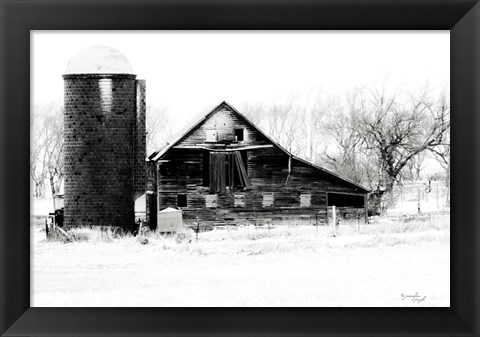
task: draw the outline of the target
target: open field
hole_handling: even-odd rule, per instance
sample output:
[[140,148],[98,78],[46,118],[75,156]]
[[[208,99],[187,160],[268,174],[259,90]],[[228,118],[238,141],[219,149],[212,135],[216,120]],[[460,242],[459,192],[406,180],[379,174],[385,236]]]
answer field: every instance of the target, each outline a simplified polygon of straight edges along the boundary
[[[148,244],[141,244],[138,237],[130,236],[115,238],[93,230],[82,230],[74,234],[80,240],[70,243],[47,241],[41,223],[32,227],[31,306],[282,306],[449,306],[450,271],[450,223],[448,214],[433,213],[421,216],[395,216],[375,219],[371,225],[362,225],[358,233],[355,224],[344,223],[340,226],[336,237],[332,236],[332,228],[309,226],[280,226],[272,229],[245,227],[234,230],[218,230],[199,234],[198,241],[194,233],[187,233],[185,240],[179,240],[177,236],[164,237],[154,233],[147,234]],[[402,295],[419,295],[416,301]]]

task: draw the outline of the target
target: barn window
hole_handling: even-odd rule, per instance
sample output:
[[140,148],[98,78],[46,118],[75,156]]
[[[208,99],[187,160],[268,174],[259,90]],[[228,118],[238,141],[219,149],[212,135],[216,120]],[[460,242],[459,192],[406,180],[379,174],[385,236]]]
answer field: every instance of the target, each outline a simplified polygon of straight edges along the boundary
[[187,207],[187,195],[185,194],[178,194],[177,197],[177,207]]
[[205,206],[208,208],[213,208],[217,207],[217,195],[215,194],[213,195],[205,195]]
[[216,142],[217,140],[217,130],[211,129],[207,129],[206,132],[206,137],[205,141],[208,142]]
[[262,207],[271,207],[273,206],[274,198],[273,193],[265,193],[263,194]]
[[245,195],[243,194],[235,194],[234,197],[234,207],[245,207]]
[[243,128],[241,129],[235,129],[235,140],[238,141],[244,141],[244,130]]
[[310,207],[311,205],[311,194],[300,194],[300,207]]
[[158,163],[159,172],[160,177],[175,177],[177,174],[177,165],[169,160],[159,160]]
[[237,187],[243,187],[247,189],[251,187],[244,161],[239,151],[234,151],[230,152],[210,152],[210,166],[209,175],[210,187],[213,192],[226,192],[226,187],[228,186],[231,193]]

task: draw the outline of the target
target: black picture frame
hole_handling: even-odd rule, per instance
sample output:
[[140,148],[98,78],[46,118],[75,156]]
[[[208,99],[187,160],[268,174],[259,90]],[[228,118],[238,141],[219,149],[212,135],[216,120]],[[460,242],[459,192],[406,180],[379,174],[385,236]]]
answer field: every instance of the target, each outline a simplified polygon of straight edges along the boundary
[[[0,0],[1,43],[0,188],[0,236],[1,264],[0,333],[4,336],[94,336],[215,335],[224,336],[309,335],[426,335],[479,336],[480,299],[479,290],[479,212],[480,66],[480,5],[474,0],[336,0],[276,0],[144,1],[122,0],[116,1]],[[451,174],[451,308],[165,308],[30,308],[29,158],[30,106],[30,30],[82,30],[94,30],[210,29],[280,29],[284,30],[313,29],[392,29],[451,30],[451,61],[452,161]]]

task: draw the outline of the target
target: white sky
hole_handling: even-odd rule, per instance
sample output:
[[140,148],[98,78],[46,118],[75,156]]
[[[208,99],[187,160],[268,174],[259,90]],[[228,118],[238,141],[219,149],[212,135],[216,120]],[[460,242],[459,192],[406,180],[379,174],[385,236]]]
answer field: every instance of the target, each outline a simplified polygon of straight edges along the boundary
[[379,86],[386,81],[390,88],[404,87],[409,88],[421,87],[429,81],[431,89],[448,92],[450,81],[450,52],[449,31],[364,31],[360,32],[338,31],[302,31],[298,32],[274,31],[219,31],[201,32],[181,31],[117,31],[113,32],[97,31],[31,31],[31,63],[32,103],[37,104],[53,101],[63,102],[63,80],[61,75],[65,72],[68,61],[80,50],[91,45],[105,45],[115,48],[127,57],[139,78],[147,81],[147,104],[165,107],[171,119],[179,128],[194,115],[225,100],[240,110],[245,103],[257,103],[270,104],[322,90],[331,93],[343,93],[357,85]]

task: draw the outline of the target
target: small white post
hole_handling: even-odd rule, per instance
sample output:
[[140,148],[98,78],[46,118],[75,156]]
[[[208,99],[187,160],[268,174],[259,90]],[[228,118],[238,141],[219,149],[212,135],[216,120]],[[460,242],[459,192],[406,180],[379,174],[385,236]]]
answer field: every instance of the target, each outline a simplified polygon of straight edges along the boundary
[[418,195],[417,200],[418,198],[417,209],[419,215],[421,212],[421,199],[420,188],[417,188],[417,193]]
[[336,236],[336,206],[334,205],[332,206],[333,220],[333,225],[334,233]]

